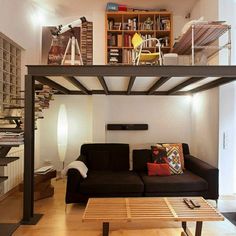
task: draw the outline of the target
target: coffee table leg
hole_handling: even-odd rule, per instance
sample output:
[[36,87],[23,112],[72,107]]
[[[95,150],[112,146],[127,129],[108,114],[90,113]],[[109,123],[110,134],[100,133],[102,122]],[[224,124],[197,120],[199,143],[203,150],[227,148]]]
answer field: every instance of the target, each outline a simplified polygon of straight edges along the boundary
[[109,222],[103,222],[103,236],[108,236],[109,234]]
[[196,222],[196,227],[195,236],[201,236],[202,228],[202,223],[203,222],[200,221]]
[[181,236],[192,236],[192,235],[188,229],[187,226],[187,222],[182,222],[182,227],[184,231],[181,233]]
[[186,222],[182,222],[182,227],[185,232],[186,232],[187,227],[187,223]]

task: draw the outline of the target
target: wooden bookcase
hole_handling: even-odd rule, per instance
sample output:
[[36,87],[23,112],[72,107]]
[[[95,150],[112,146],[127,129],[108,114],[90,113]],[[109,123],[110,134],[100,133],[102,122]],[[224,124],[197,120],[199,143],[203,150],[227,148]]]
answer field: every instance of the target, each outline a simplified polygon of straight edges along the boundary
[[[172,13],[164,11],[156,12],[143,12],[105,12],[105,40],[106,44],[105,48],[106,60],[106,64],[132,64],[133,49],[131,41],[132,37],[136,32],[142,35],[143,39],[152,37],[161,39],[162,47],[162,52],[166,53],[170,51],[173,44],[173,26]],[[155,49],[154,45],[149,44],[143,49],[154,51]],[[153,23],[150,28],[146,26],[145,22],[149,17]]]
[[20,100],[15,99],[20,96],[21,84],[21,54],[22,48],[15,43],[11,40],[1,33],[0,34],[0,113],[2,113],[4,109],[4,106],[10,106],[14,105],[15,106],[20,105]]

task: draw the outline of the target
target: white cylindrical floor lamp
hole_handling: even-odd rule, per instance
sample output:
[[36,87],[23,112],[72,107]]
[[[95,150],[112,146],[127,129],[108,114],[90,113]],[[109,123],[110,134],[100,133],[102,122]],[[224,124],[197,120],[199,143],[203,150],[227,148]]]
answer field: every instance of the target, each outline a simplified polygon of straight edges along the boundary
[[64,169],[64,162],[66,155],[68,139],[68,123],[66,107],[64,104],[61,104],[59,109],[57,125],[57,141],[59,158],[62,163],[62,169]]

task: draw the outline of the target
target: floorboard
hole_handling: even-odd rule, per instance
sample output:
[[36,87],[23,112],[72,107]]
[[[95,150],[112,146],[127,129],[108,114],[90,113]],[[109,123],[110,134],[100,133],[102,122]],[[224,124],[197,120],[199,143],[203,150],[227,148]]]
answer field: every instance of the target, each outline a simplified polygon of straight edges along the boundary
[[[60,180],[58,181],[52,181],[55,188],[55,193],[53,197],[40,200],[35,202],[35,213],[44,214],[42,218],[37,225],[33,226],[25,225],[21,225],[13,234],[13,236],[49,236],[53,235],[62,236],[76,236],[80,235],[85,236],[101,236],[102,225],[98,223],[82,223],[82,217],[85,206],[84,204],[69,204],[66,210],[64,201],[65,197],[65,190],[66,180]],[[110,236],[173,236],[180,235],[181,231],[181,227],[180,223],[168,222],[144,222],[140,223],[112,223],[110,226]],[[16,223],[20,221],[22,216],[22,193],[17,192],[0,202],[0,223]],[[236,227],[226,219],[224,222],[205,222],[203,225],[203,231],[202,236],[236,236]],[[223,200],[219,200],[219,211],[227,211],[231,208],[233,212],[236,207],[236,199],[225,199]],[[188,225],[193,234],[194,232],[195,224],[192,223]],[[213,200],[211,204],[215,204]]]

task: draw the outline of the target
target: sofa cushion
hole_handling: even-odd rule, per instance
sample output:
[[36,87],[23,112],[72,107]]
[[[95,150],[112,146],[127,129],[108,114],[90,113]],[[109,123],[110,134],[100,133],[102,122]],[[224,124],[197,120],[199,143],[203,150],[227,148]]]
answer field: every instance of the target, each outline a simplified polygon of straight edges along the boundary
[[124,171],[128,171],[129,169],[129,145],[127,144],[115,144],[109,143],[103,144],[105,143],[93,143],[91,144],[83,144],[81,147],[81,155],[82,155],[86,156],[87,164],[88,169],[97,170],[103,170]]
[[97,171],[89,170],[88,173],[88,177],[81,182],[80,189],[81,192],[86,194],[90,194],[99,193],[97,194],[105,193],[109,194],[110,193],[142,193],[144,190],[144,185],[141,179],[135,172],[129,171],[121,171],[117,172],[107,171]]
[[133,170],[136,171],[147,171],[147,164],[148,162],[152,162],[152,154],[151,150],[147,149],[141,149],[139,150],[133,150]]
[[148,172],[148,176],[156,176],[154,175],[161,176],[167,176],[171,175],[170,168],[168,163],[163,163],[159,164],[155,163],[147,163]]
[[108,151],[100,150],[89,150],[88,153],[87,160],[87,164],[91,170],[109,170],[110,166],[110,155]]
[[203,191],[208,189],[208,183],[202,178],[196,175],[191,172],[186,170],[182,175],[160,176],[149,176],[146,172],[141,173],[140,175],[144,183],[145,188],[145,192],[167,192],[165,193],[172,192],[194,192]]

